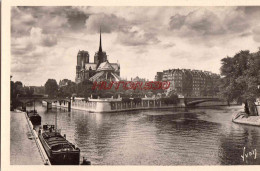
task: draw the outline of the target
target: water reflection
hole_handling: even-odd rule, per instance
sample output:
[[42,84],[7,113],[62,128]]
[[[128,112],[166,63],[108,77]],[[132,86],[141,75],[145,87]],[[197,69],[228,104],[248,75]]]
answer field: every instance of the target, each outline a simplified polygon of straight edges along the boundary
[[255,148],[260,155],[259,135],[260,137],[260,128],[248,126],[238,125],[231,122],[231,115],[235,112],[241,109],[241,107],[226,107],[206,108],[188,109],[133,111],[132,112],[110,113],[101,114],[99,113],[90,113],[85,111],[73,110],[69,112],[65,109],[53,109],[47,112],[44,107],[37,105],[37,109],[42,117],[43,123],[54,123],[55,114],[58,113],[58,125],[67,136],[69,140],[77,145],[81,150],[81,155],[86,156],[93,164],[102,165],[211,165],[250,164],[260,164],[259,158],[251,160],[243,161],[241,157],[243,153],[243,147],[249,150]]
[[254,157],[249,157],[243,161],[243,158],[240,156],[243,156],[243,149],[245,146],[246,152],[248,152],[254,150],[258,151],[260,150],[259,145],[259,129],[257,128],[242,125],[240,129],[232,129],[230,133],[226,135],[222,135],[220,138],[220,148],[219,152],[220,160],[221,164],[227,165],[227,164],[231,165],[244,164],[260,164],[260,160],[258,155],[255,160]]

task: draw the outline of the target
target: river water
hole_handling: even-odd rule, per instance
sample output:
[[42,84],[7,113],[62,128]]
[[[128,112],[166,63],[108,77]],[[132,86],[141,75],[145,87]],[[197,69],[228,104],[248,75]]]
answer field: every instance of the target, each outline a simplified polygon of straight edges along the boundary
[[[240,125],[231,122],[232,114],[242,109],[242,106],[202,108],[190,109],[152,110],[113,113],[90,113],[85,111],[73,110],[69,113],[67,109],[54,108],[49,111],[38,103],[35,108],[42,117],[42,124],[54,124],[56,112],[58,120],[58,128],[61,129],[62,134],[66,134],[67,139],[78,146],[81,150],[81,156],[85,156],[89,160],[95,165],[232,165],[255,164],[260,164],[260,127]],[[252,152],[257,152],[256,157]],[[249,154],[247,158],[245,154]]]

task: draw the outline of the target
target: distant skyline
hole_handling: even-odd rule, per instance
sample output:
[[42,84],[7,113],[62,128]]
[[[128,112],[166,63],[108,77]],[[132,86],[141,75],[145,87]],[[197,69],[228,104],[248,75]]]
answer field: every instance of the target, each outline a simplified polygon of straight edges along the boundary
[[175,68],[196,69],[210,71],[219,74],[219,69],[221,65],[221,59],[227,56],[233,56],[241,50],[257,51],[260,46],[260,7],[12,7],[11,16],[11,72],[13,81],[21,81],[26,85],[34,86],[44,85],[48,78],[59,80],[67,78],[75,82],[76,68],[76,58],[78,50],[85,50],[89,52],[90,56],[90,62],[93,62],[95,52],[98,51],[99,41],[99,28],[102,27],[102,49],[107,52],[109,62],[119,62],[121,67],[121,77],[129,79],[137,76],[151,80],[153,80],[157,72]]

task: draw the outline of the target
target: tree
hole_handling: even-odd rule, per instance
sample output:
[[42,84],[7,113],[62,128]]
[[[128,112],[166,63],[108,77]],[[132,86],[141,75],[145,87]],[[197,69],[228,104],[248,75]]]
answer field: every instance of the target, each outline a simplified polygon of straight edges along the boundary
[[15,93],[14,91],[15,97],[17,97],[17,95],[24,95],[25,93],[22,82],[18,81],[17,80],[14,84],[14,89]]
[[57,95],[58,91],[58,85],[55,79],[48,79],[46,83],[45,84],[45,94],[48,94],[49,97],[55,97]]
[[11,85],[10,89],[11,87],[10,93],[11,91],[11,104],[15,109],[19,104],[19,100],[18,102],[17,97],[25,94],[24,88],[22,82],[18,81],[15,82],[11,81]]
[[249,100],[249,101],[253,101],[258,97],[260,96],[260,91],[257,87],[260,83],[260,49],[258,52],[254,53],[249,53],[249,51],[241,51],[238,53],[233,57],[227,57],[222,59],[221,73],[222,77],[220,86],[221,94],[224,98],[229,101],[236,100],[245,102]]
[[28,97],[32,96],[34,92],[34,89],[29,87],[25,87],[24,90],[25,88],[25,92]]

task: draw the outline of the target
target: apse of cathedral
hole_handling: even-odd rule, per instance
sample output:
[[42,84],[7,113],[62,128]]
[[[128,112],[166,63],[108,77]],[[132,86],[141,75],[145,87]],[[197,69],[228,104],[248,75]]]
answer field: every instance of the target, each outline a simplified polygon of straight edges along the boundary
[[102,50],[102,46],[101,31],[100,32],[100,39],[99,50],[95,53],[94,58],[94,63],[90,63],[89,60],[89,55],[88,51],[80,50],[79,51],[77,55],[76,77],[75,82],[79,83],[85,80],[89,80],[93,82],[98,81],[96,82],[103,81],[119,81],[121,80],[120,75],[120,65],[117,63],[109,63],[106,53]]

